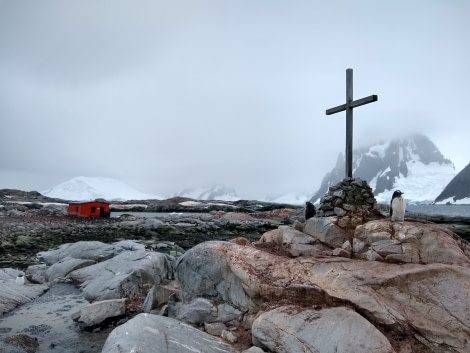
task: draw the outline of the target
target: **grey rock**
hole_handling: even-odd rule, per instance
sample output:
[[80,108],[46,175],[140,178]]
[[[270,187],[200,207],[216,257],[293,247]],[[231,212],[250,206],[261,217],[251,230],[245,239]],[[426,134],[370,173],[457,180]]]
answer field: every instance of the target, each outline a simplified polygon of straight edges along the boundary
[[382,240],[375,242],[371,245],[372,249],[380,255],[384,257],[386,257],[391,254],[402,254],[403,250],[400,241],[392,239],[385,239],[387,240]]
[[238,341],[238,337],[234,333],[230,331],[224,330],[223,332],[222,330],[221,336],[222,338],[231,343],[235,343]]
[[365,252],[361,258],[364,258],[370,261],[384,261],[384,258],[378,254],[378,253],[371,249],[369,249],[369,250]]
[[271,242],[275,243],[279,245],[302,244],[313,244],[315,240],[313,237],[301,231],[295,229],[289,226],[279,226],[277,229],[264,233],[258,242]]
[[142,306],[142,312],[146,313],[150,313],[154,309],[159,307],[167,303],[170,296],[174,294],[178,293],[178,289],[173,286],[157,284],[153,286],[147,295],[145,300]]
[[352,250],[352,247],[350,242],[348,239],[346,242],[345,241],[341,247],[343,249],[349,252],[353,251]]
[[126,310],[126,304],[127,298],[121,299],[114,299],[94,302],[82,308],[79,316],[78,321],[83,323],[89,327],[95,326],[100,324],[104,321],[109,318],[117,317],[125,314]]
[[262,349],[258,347],[254,346],[253,346],[248,349],[241,352],[243,353],[262,353],[266,352]]
[[347,211],[345,209],[338,207],[334,207],[334,209],[333,210],[336,216],[341,217],[345,215],[346,215]]
[[87,259],[78,259],[70,257],[66,257],[51,265],[45,272],[45,280],[49,282],[61,277],[65,277],[69,273],[75,270],[92,265],[96,264],[96,261]]
[[222,303],[222,304],[217,305],[217,316],[216,320],[219,322],[223,322],[226,323],[231,321],[240,319],[241,315],[242,315],[241,311],[234,307],[226,303]]
[[178,311],[176,318],[180,321],[192,324],[197,324],[215,322],[217,315],[217,309],[213,303],[210,300],[202,298],[196,298],[188,303],[181,306]]
[[353,310],[341,307],[321,310],[307,309],[301,310],[294,306],[284,306],[262,314],[254,321],[252,332],[254,345],[265,348],[269,351],[292,353],[308,352],[329,353],[339,352],[346,353],[395,353],[386,337],[369,322]]
[[332,248],[340,248],[345,241],[348,240],[347,234],[340,228],[335,225],[336,217],[314,217],[307,220],[305,225],[304,232],[312,236],[313,238],[318,240]]
[[62,244],[56,249],[38,253],[37,255],[38,259],[45,262],[47,265],[51,265],[67,257],[70,257],[78,259],[86,259],[98,262],[104,261],[109,259],[124,251],[144,250],[144,245],[128,240],[124,240],[113,244],[107,244],[97,241],[79,241],[81,242]]
[[102,349],[102,353],[128,352],[149,353],[166,353],[170,352],[187,353],[201,352],[208,353],[222,353],[227,352],[234,353],[238,351],[236,350],[218,338],[210,335],[188,325],[173,319],[157,315],[147,314],[139,314],[127,322],[113,330],[109,335]]
[[342,257],[349,258],[351,257],[351,253],[348,251],[342,248],[337,248],[333,250],[332,255],[334,256],[338,256]]
[[[376,221],[371,221],[356,227],[354,238],[354,243],[358,242],[362,242],[387,261],[395,262],[432,263],[440,263],[466,265],[470,265],[470,260],[468,255],[470,247],[467,243],[462,242],[454,233],[436,224],[430,223],[418,223],[409,221],[392,223],[388,220],[378,220]],[[365,258],[376,259],[369,255]],[[359,258],[364,258],[363,254],[359,254]]]
[[[183,300],[185,302],[189,302],[198,297],[204,297],[231,303],[238,308],[254,309],[258,307],[252,300],[242,285],[242,280],[236,275],[232,271],[229,259],[223,251],[213,251],[213,246],[230,249],[234,247],[239,248],[236,244],[226,242],[210,241],[198,245],[189,250],[182,256],[178,260],[176,266],[176,277],[179,283]],[[253,252],[256,249],[251,248]]]
[[412,263],[413,261],[412,255],[410,254],[388,254],[390,255],[386,255],[385,260],[386,262],[395,263]]
[[136,293],[148,293],[152,286],[160,283],[164,280],[172,280],[174,277],[174,263],[175,259],[169,255],[150,251],[143,250],[125,251],[114,257],[106,261],[90,266],[73,271],[67,277],[76,283],[80,283],[83,296],[89,301],[125,298],[130,298]]
[[214,322],[216,323],[205,323],[204,326],[206,332],[211,335],[216,336],[221,336],[222,332],[225,330],[227,330],[227,326],[223,323],[219,322]]
[[33,283],[42,284],[46,282],[46,272],[48,268],[49,267],[45,264],[41,264],[37,265],[33,265],[28,267],[25,274],[27,279],[31,282]]

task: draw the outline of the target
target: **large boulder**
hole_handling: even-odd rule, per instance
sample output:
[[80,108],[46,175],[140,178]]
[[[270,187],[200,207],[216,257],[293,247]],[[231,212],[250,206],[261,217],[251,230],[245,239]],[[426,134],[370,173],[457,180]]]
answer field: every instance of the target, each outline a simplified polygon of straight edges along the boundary
[[170,352],[187,353],[200,352],[211,353],[238,352],[234,348],[217,338],[188,325],[173,319],[157,315],[147,314],[139,314],[129,321],[113,330],[109,335],[103,347],[102,353],[128,352],[143,353],[166,353]]
[[258,346],[270,351],[290,353],[305,352],[332,353],[338,352],[347,353],[390,353],[394,352],[391,345],[385,336],[368,321],[351,309],[340,307],[317,310],[289,305],[280,307],[262,314],[254,321],[252,329],[253,343]]
[[125,298],[130,298],[137,293],[143,293],[146,295],[153,285],[161,283],[160,282],[174,279],[174,265],[175,259],[170,255],[149,251],[143,249],[132,251],[125,251],[114,257],[106,261],[102,262],[73,271],[66,277],[81,285],[82,295],[89,301]]
[[391,222],[388,220],[378,220],[368,222],[356,228],[354,236],[353,255],[359,258],[364,258],[368,259],[372,256],[376,259],[391,262],[422,263],[423,264],[438,263],[468,265],[470,264],[470,246],[464,241],[449,230],[431,222],[419,221]]
[[[212,241],[197,245],[191,249],[178,259],[175,270],[176,276],[180,286],[183,301],[187,303],[198,297],[202,297],[212,300],[219,300],[233,303],[236,307],[240,308],[257,310],[257,306],[245,290],[249,290],[249,287],[242,281],[249,279],[241,278],[234,273],[231,267],[232,261],[223,250],[228,249],[238,248],[239,246],[233,243]],[[245,247],[248,249],[256,250],[250,247]]]
[[188,303],[198,296],[216,302],[227,302],[246,313],[257,313],[263,306],[285,302],[302,306],[320,306],[326,308],[340,305],[354,308],[358,314],[357,325],[363,325],[365,319],[386,334],[391,344],[399,345],[404,339],[411,344],[420,346],[420,352],[470,352],[470,267],[438,263],[426,264],[396,264],[374,261],[366,261],[334,257],[319,258],[307,257],[290,258],[274,255],[251,247],[225,242],[207,242],[190,249],[179,259],[176,270],[184,303]]

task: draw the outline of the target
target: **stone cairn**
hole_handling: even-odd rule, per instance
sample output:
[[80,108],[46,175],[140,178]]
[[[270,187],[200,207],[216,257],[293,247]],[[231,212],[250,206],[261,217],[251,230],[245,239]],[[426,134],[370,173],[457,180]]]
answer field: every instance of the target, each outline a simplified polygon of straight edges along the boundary
[[329,190],[320,201],[316,216],[321,217],[338,216],[338,225],[344,227],[354,227],[363,222],[365,217],[374,209],[378,206],[372,190],[366,181],[359,178],[346,178],[337,184],[329,188]]

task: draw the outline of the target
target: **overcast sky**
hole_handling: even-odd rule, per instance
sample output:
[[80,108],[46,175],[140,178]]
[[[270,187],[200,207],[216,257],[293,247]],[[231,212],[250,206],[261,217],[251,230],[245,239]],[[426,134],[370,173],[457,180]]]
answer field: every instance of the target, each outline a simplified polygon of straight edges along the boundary
[[360,1],[193,0],[173,1],[74,1],[0,0],[0,187],[42,191],[76,176],[99,176],[119,179],[142,191],[167,195],[184,188],[220,182],[235,188],[240,197],[253,198],[293,191],[314,193],[345,147],[345,113],[325,116],[325,109],[345,103],[345,70],[354,69],[354,99],[377,93],[379,101],[354,109],[354,147],[377,141],[418,132],[428,136],[459,171],[470,162],[470,0]]

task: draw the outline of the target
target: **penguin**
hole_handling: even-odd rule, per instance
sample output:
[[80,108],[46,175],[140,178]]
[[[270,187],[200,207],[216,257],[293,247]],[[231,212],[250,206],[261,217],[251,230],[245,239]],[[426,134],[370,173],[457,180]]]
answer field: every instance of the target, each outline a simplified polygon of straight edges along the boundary
[[392,199],[390,205],[390,214],[391,220],[392,222],[397,221],[404,221],[405,212],[406,206],[404,198],[402,196],[404,193],[399,190],[397,190],[392,194]]
[[17,283],[15,284],[24,285],[25,283],[25,278],[23,273],[19,272],[17,276],[15,282]]
[[307,220],[312,217],[315,216],[316,212],[315,206],[310,202],[307,201],[306,203],[305,216],[305,220]]

